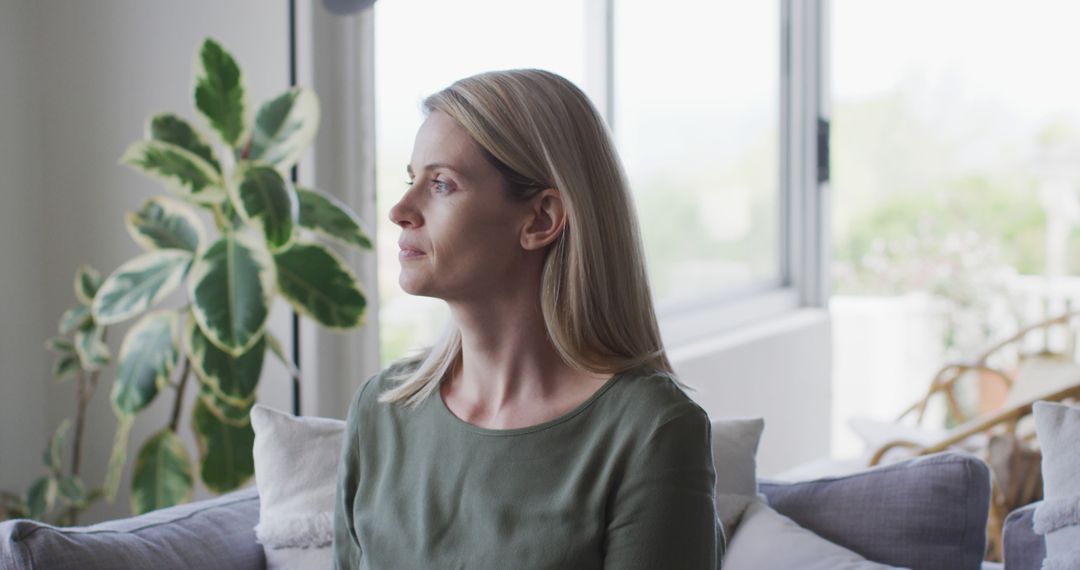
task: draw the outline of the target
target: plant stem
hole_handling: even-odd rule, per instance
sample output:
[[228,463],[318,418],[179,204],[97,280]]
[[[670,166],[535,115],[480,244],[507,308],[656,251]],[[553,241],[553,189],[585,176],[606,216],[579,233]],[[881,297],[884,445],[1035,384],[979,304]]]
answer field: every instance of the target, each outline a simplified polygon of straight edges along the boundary
[[[86,409],[95,390],[100,370],[92,372],[87,383],[85,370],[80,369],[77,382],[77,403],[75,432],[73,444],[73,457],[71,471],[73,477],[79,474],[81,462],[81,449],[83,438],[86,414]],[[102,332],[102,343],[107,339],[108,329],[106,327]]]
[[177,432],[178,425],[184,392],[185,390],[190,368],[190,359],[185,356],[183,367],[177,390],[172,414],[169,426],[169,428],[173,433]]

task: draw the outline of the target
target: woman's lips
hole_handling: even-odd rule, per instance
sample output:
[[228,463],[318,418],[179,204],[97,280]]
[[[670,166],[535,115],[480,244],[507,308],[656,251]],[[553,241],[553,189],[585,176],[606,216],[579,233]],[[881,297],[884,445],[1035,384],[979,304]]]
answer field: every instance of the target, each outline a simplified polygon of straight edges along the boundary
[[399,259],[402,260],[412,259],[426,255],[425,253],[419,250],[407,247],[408,246],[401,246],[401,250],[399,252]]

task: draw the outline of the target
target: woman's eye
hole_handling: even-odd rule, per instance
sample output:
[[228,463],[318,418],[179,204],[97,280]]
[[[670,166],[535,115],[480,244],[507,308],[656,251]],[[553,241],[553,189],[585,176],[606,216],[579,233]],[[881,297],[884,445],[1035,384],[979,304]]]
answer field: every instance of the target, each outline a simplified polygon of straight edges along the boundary
[[452,189],[450,185],[446,182],[441,180],[436,179],[432,181],[433,188],[438,192],[443,193],[448,192]]
[[415,183],[411,180],[407,180],[403,182],[405,184],[407,188],[411,188],[413,185]]

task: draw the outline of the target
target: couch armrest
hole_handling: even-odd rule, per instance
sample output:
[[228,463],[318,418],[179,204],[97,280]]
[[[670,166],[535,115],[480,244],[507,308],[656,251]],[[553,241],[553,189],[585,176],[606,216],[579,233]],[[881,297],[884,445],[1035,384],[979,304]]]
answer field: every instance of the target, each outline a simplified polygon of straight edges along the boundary
[[1008,570],[1040,570],[1046,554],[1046,547],[1044,537],[1035,533],[1033,529],[1033,520],[1036,507],[1042,502],[1037,502],[1017,509],[1011,512],[1005,520],[1003,532],[1004,558]]
[[200,568],[232,568],[244,570],[265,570],[266,564],[262,546],[255,541],[254,527],[259,518],[259,499],[255,488],[251,487],[212,499],[167,508],[137,516],[81,527],[57,527],[29,520],[14,520],[0,523],[0,568],[16,570],[52,569],[59,570],[91,570],[101,568],[146,568],[156,570]]

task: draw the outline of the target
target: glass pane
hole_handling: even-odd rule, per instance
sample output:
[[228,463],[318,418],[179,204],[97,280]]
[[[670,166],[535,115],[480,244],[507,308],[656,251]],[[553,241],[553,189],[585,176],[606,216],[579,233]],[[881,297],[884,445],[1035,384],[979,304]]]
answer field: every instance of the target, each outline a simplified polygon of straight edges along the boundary
[[421,99],[456,80],[483,71],[512,68],[540,68],[556,72],[584,88],[584,0],[550,0],[543,2],[523,3],[500,0],[395,0],[375,3],[376,130],[379,285],[382,356],[384,364],[437,339],[447,317],[442,301],[406,295],[398,286],[399,263],[397,257],[399,228],[388,220],[388,211],[405,190],[406,170],[416,132],[422,122]]
[[753,0],[671,0],[662,4],[621,0],[615,4],[615,136],[636,197],[653,288],[660,305],[779,279],[779,134],[780,20],[778,3]]

